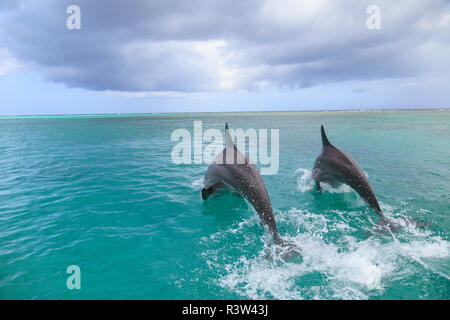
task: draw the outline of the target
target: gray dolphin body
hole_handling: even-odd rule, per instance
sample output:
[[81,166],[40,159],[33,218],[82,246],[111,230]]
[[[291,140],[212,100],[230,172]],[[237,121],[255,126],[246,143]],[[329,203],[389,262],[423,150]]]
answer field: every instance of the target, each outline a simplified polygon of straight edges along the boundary
[[237,193],[244,198],[254,207],[263,223],[267,225],[273,237],[276,244],[287,244],[280,236],[278,232],[269,196],[266,187],[260,174],[256,166],[243,154],[236,148],[228,131],[227,123],[225,127],[226,135],[226,147],[214,160],[208,168],[204,180],[204,187],[202,190],[202,199],[205,200],[212,194],[218,190],[223,188],[227,188]]
[[335,186],[342,184],[347,184],[357,192],[361,197],[380,217],[380,223],[384,223],[385,219],[373,190],[366,176],[355,160],[348,154],[340,150],[331,144],[327,138],[323,126],[321,126],[321,132],[323,148],[321,152],[315,161],[312,176],[315,181],[318,190],[321,191],[320,183],[323,182]]

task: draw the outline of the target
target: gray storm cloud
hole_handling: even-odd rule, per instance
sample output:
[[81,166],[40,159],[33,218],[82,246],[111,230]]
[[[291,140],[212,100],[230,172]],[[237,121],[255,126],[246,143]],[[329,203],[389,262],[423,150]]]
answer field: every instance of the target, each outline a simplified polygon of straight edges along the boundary
[[[329,1],[321,0],[255,1],[118,1],[95,0],[65,1],[60,0],[30,1],[0,1],[0,49],[21,63],[39,71],[50,81],[65,83],[68,87],[78,87],[93,90],[104,90],[134,92],[151,91],[191,92],[200,91],[256,90],[269,86],[296,88],[343,81],[415,77],[430,74],[439,74],[450,67],[450,7],[448,1],[440,0],[421,1],[417,0],[378,1],[381,11],[381,30],[369,30],[366,26],[366,8],[374,1]],[[81,30],[66,29],[66,7],[76,3],[81,9]]]

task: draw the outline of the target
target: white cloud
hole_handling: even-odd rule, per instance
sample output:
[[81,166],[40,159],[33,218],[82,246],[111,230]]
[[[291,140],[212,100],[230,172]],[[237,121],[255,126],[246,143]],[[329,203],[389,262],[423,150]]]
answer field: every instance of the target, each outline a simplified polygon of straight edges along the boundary
[[108,95],[115,95],[127,98],[134,98],[136,99],[152,97],[158,97],[179,98],[185,97],[188,95],[184,93],[176,92],[152,91],[144,92],[146,91],[137,92],[115,91],[107,90],[104,92]]
[[0,49],[0,76],[19,70],[21,66],[18,60],[14,57],[11,54],[7,49]]

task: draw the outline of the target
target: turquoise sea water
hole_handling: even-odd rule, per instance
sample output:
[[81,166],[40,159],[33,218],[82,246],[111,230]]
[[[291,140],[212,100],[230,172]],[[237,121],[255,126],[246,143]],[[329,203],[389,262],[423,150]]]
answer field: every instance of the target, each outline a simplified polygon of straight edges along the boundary
[[[0,117],[0,298],[5,299],[376,299],[450,299],[450,111],[382,111],[368,112],[238,113],[114,116]],[[285,261],[265,255],[273,247],[271,238],[254,211],[244,200],[226,193],[201,201],[200,192],[207,164],[174,165],[169,157],[175,142],[170,141],[170,135],[176,128],[187,128],[192,134],[194,120],[202,120],[204,130],[211,128],[222,129],[226,121],[234,128],[278,128],[280,133],[280,168],[278,174],[263,177],[272,202],[278,227],[282,236],[296,243],[303,251],[303,260]],[[403,228],[393,234],[375,232],[376,216],[353,191],[346,187],[328,188],[320,195],[314,189],[310,171],[321,148],[320,124],[325,125],[330,141],[353,156],[367,174],[386,216],[403,224]],[[68,290],[66,267],[77,264],[81,270],[81,290]],[[401,217],[411,217],[427,223],[423,229],[405,222]]]

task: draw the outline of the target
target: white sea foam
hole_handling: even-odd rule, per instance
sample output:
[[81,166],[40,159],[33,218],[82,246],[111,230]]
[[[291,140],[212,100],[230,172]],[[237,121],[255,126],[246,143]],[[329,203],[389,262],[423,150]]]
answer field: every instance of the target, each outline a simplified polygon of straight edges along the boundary
[[297,188],[302,192],[306,192],[312,190],[314,187],[314,181],[312,178],[312,174],[310,170],[302,168],[300,168],[296,170],[295,175],[300,174],[302,175],[298,177],[297,182]]
[[[303,192],[307,192],[314,189],[315,183],[312,177],[312,172],[309,170],[304,168],[300,168],[295,171],[295,174],[300,176],[297,179],[297,187],[299,191]],[[337,187],[332,187],[330,184],[321,182],[321,186],[324,191],[331,193],[343,193],[352,192],[352,189],[348,185],[342,184]]]
[[[416,262],[423,268],[449,279],[448,269],[438,267],[449,262],[450,252],[450,243],[438,236],[421,231],[411,224],[394,235],[375,235],[361,238],[355,234],[361,226],[355,227],[354,215],[349,217],[347,213],[331,212],[332,214],[315,213],[307,210],[293,208],[289,210],[275,211],[277,224],[283,228],[303,230],[282,235],[286,239],[302,249],[302,261],[284,261],[280,258],[267,259],[267,249],[273,249],[272,239],[267,232],[262,235],[254,235],[258,219],[251,217],[215,234],[215,239],[221,238],[220,242],[231,236],[235,237],[240,235],[245,240],[240,244],[241,256],[232,258],[226,254],[229,249],[223,246],[206,251],[205,257],[210,267],[218,271],[217,285],[245,298],[258,299],[367,299],[373,295],[381,295],[388,283],[409,276],[414,273],[420,274],[424,271],[415,264],[407,263],[408,260]],[[263,243],[256,256],[248,253],[247,249],[259,243]],[[337,240],[330,240],[329,234],[338,230],[341,235]],[[391,207],[392,211],[390,215],[394,218],[404,213]],[[365,219],[367,228],[373,227]]]
[[201,190],[204,184],[204,178],[202,178],[204,177],[200,178],[196,180],[191,183],[190,187],[195,190]]
[[319,274],[327,279],[334,291],[331,295],[335,296],[340,291],[353,294],[353,298],[363,299],[367,297],[366,291],[381,289],[381,280],[384,274],[391,272],[393,267],[384,262],[376,249],[366,250],[363,245],[352,251],[340,252],[339,248],[332,244],[328,244],[322,239],[306,235],[288,239],[302,248],[303,254],[303,263],[293,263],[287,262],[280,264],[271,263],[261,255],[254,259],[248,259],[243,256],[237,262],[229,264],[225,268],[228,272],[218,281],[220,285],[234,292],[253,299],[262,299],[272,297],[278,299],[299,299],[312,298],[323,299],[330,298],[329,293],[320,288],[313,297],[309,297],[307,292],[298,285],[302,277],[313,274]]
[[334,187],[327,183],[322,183],[324,182],[320,183],[322,190],[323,190],[330,193],[346,193],[351,192],[353,191],[351,187],[345,184],[342,184],[337,187]]

